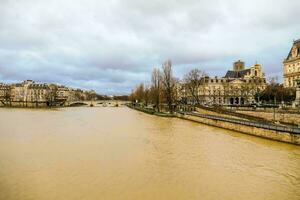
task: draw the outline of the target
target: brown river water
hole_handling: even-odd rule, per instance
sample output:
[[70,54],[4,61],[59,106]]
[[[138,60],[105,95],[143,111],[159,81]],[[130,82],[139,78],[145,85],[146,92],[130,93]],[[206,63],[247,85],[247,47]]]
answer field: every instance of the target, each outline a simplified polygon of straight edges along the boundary
[[163,118],[146,114],[124,107],[78,107],[53,110],[10,109],[0,108],[0,200],[74,200],[113,199],[120,200],[193,199],[216,200],[220,199],[231,200],[239,199],[268,200],[300,200],[300,147],[268,140],[204,125],[175,118]]

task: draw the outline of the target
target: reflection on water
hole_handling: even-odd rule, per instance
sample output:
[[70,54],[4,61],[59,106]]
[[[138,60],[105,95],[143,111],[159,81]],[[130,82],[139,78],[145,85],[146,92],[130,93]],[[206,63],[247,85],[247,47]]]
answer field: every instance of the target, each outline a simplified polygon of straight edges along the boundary
[[284,199],[293,200],[300,199],[300,147],[245,135],[178,119],[161,118],[134,111],[124,107],[114,108],[95,107],[91,108],[68,108],[56,110],[0,109],[0,199],[13,200],[39,199],[37,200],[70,199],[168,199],[264,199],[280,200]]

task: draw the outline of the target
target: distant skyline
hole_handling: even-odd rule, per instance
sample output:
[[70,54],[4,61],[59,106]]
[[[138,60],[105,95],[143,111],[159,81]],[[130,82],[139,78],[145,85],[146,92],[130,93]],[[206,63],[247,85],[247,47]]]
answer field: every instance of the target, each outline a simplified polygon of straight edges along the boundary
[[12,82],[29,79],[41,82],[52,82],[84,89],[92,89],[102,94],[126,94],[140,82],[149,82],[153,67],[160,67],[163,62],[168,59],[172,60],[175,76],[180,78],[191,69],[196,67],[212,76],[222,76],[232,67],[232,63],[239,59],[245,61],[247,67],[256,63],[262,64],[263,69],[267,77],[276,76],[282,81],[283,69],[282,61],[288,54],[294,39],[300,39],[300,25],[299,20],[300,0],[286,0],[247,0],[243,1],[233,0],[183,0],[179,1],[171,0],[166,1],[112,0],[108,1],[90,0],[28,0],[24,1],[14,0],[0,0],[0,82]]

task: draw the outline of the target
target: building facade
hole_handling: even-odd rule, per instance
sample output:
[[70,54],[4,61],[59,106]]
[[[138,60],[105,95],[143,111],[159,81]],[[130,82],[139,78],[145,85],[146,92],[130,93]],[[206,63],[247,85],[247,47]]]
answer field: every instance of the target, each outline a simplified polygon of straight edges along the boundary
[[[257,64],[245,69],[245,63],[239,60],[233,64],[233,70],[229,70],[224,77],[220,78],[216,77],[211,77],[207,76],[203,78],[202,83],[198,89],[198,93],[200,104],[205,105],[244,105],[254,103],[260,100],[256,98],[256,95],[263,91],[266,87],[266,82],[264,73],[263,73],[261,65]],[[188,90],[183,87],[183,93],[180,98],[185,97],[190,104],[196,103],[192,96],[188,94]]]
[[70,103],[76,101],[85,100],[86,95],[91,93],[86,91],[75,89],[60,85],[43,83],[36,83],[31,80],[27,80],[20,83],[8,84],[0,83],[0,105],[3,106],[3,105],[32,107],[36,106],[50,106],[58,104],[62,105],[66,102]]
[[21,83],[13,84],[11,86],[11,100],[14,102],[45,102],[49,100],[48,98],[51,91],[50,92],[50,88],[47,84],[43,83],[44,84],[35,83],[34,81],[30,80],[26,80]]
[[297,87],[296,79],[300,79],[300,39],[299,39],[295,41],[294,41],[289,53],[286,59],[285,58],[283,62],[284,80],[284,87],[288,88],[289,87]]
[[10,105],[11,106],[16,106],[35,107],[44,106],[63,105],[67,105],[73,102],[78,101],[88,100],[95,99],[97,95],[95,91],[91,90],[89,91],[85,91],[80,89],[76,89],[68,87],[62,85],[42,83],[36,83],[31,80],[27,80],[20,83],[8,84],[0,83],[0,106]]
[[70,95],[70,89],[68,87],[62,86],[57,86],[57,93],[56,91],[57,95],[57,99],[63,100],[67,101]]
[[10,100],[11,96],[11,86],[8,85],[3,83],[0,83],[0,101],[3,101],[1,102],[5,101]]

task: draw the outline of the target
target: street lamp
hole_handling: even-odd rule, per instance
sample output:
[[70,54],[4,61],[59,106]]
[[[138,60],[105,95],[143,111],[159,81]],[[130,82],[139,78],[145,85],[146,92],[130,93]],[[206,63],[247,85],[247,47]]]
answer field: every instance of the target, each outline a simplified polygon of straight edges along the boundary
[[296,92],[295,104],[298,106],[300,105],[300,79],[297,79],[296,81],[297,85]]
[[[296,92],[295,104],[298,106],[300,105],[300,78],[296,80],[297,85]],[[300,124],[298,124],[299,129],[300,128]]]

